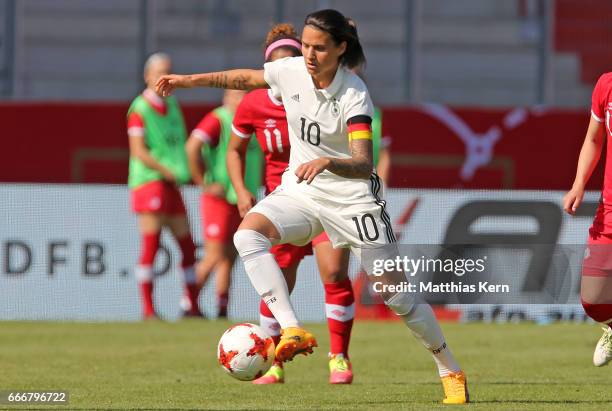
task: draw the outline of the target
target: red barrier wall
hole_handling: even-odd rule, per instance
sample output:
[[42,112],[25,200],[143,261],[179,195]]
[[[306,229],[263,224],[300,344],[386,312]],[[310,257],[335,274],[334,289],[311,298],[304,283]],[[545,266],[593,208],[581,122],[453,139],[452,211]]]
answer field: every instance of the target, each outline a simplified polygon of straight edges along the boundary
[[[567,111],[517,108],[505,110],[473,109],[451,109],[436,105],[426,105],[414,108],[390,108],[384,111],[385,130],[393,137],[394,166],[390,185],[403,187],[478,188],[555,189],[566,190],[573,182],[579,152],[589,121],[589,111]],[[602,168],[600,164],[590,183],[589,188],[598,189],[602,184]]]
[[[4,155],[0,168],[0,181],[9,182],[38,182],[67,183],[72,182],[107,183],[125,183],[127,176],[128,152],[128,142],[126,132],[126,114],[129,103],[13,103],[0,105],[0,120],[2,127]],[[186,120],[190,129],[194,127],[202,116],[214,107],[201,105],[183,107]]]
[[[548,111],[529,109],[497,110],[475,109],[449,109],[435,104],[409,108],[388,108],[384,110],[384,132],[392,136],[393,168],[391,186],[401,187],[555,189],[567,189],[573,180],[578,154],[589,119],[589,111]],[[126,183],[128,147],[125,126],[126,103],[11,103],[0,105],[4,153],[0,168],[0,182],[53,182]],[[185,105],[184,112],[189,128],[193,128],[198,121],[213,106],[197,105]],[[599,171],[591,183],[591,188],[599,188],[602,179]]]

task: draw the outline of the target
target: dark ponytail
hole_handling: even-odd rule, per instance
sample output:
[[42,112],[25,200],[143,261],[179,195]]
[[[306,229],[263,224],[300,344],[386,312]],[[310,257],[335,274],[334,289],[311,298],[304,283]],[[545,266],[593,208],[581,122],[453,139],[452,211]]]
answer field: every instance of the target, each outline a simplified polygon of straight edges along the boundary
[[344,40],[346,43],[346,50],[340,58],[340,64],[345,66],[350,69],[364,65],[366,60],[363,50],[358,37],[356,25],[353,20],[344,16],[336,10],[330,9],[325,9],[309,14],[306,18],[304,24],[312,26],[329,34],[337,45],[341,44]]

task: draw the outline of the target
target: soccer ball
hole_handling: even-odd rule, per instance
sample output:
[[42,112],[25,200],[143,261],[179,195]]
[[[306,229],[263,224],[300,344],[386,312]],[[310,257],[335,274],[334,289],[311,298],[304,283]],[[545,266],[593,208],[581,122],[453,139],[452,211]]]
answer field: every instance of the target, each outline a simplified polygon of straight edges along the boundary
[[242,323],[230,327],[222,336],[219,342],[217,353],[218,360],[223,369],[230,375],[238,380],[247,381],[253,380],[261,376],[266,373],[273,363],[275,355],[275,345],[273,341],[259,326],[248,323]]

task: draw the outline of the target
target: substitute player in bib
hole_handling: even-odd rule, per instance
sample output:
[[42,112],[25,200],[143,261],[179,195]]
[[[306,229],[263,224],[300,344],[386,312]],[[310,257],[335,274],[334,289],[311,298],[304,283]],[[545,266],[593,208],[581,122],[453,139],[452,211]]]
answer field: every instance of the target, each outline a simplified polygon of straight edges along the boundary
[[[329,369],[330,373],[329,381],[333,384],[351,384],[353,377],[352,368],[349,358],[348,351],[354,315],[354,293],[348,273],[349,249],[333,249],[329,239],[325,233],[320,233],[310,244],[303,246],[288,244],[275,245],[270,250],[283,273],[290,293],[294,287],[298,265],[305,255],[311,254],[314,247],[321,277],[325,292],[325,308],[330,335]],[[253,132],[265,156],[265,177],[266,195],[270,194],[281,182],[282,175],[289,165],[290,144],[285,110],[282,101],[273,96],[270,89],[258,89],[247,94],[239,106],[232,126],[233,133],[228,152],[228,170],[238,196],[238,206],[243,217],[253,206],[256,200],[244,182],[250,174],[242,172],[247,151]],[[301,46],[293,26],[286,24],[280,24],[273,27],[266,37],[264,57],[266,62],[274,61],[286,57],[301,56]],[[274,339],[277,345],[280,339],[280,326],[263,300],[260,304],[260,324]],[[277,361],[265,375],[253,382],[257,384],[271,384],[284,382],[283,362]]]
[[[348,247],[360,259],[396,259],[398,252],[385,201],[380,198],[380,180],[373,170],[371,131],[373,108],[365,83],[349,70],[363,63],[365,59],[356,31],[342,14],[334,10],[323,10],[307,15],[301,40],[303,57],[287,58],[264,64],[264,70],[238,70],[182,76],[172,75],[161,77],[157,84],[158,89],[164,96],[177,87],[199,86],[244,89],[271,88],[273,95],[282,99],[287,115],[291,148],[289,166],[279,187],[250,210],[233,239],[251,281],[282,327],[282,337],[276,348],[276,355],[281,361],[290,360],[297,354],[312,352],[316,339],[302,327],[292,307],[286,282],[270,250],[272,243],[306,244],[324,230],[335,247]],[[469,401],[466,379],[450,350],[430,306],[420,301],[414,294],[393,292],[388,288],[389,292],[380,293],[385,303],[399,315],[417,338],[431,353],[441,376],[445,394],[444,403],[464,403]],[[387,285],[396,285],[408,279],[401,271],[386,271],[376,279]],[[364,264],[369,274],[373,274],[373,265]]]
[[144,68],[144,77],[147,87],[142,94],[133,101],[128,112],[128,131],[130,152],[129,175],[128,183],[131,190],[132,210],[138,214],[138,225],[142,237],[140,260],[135,272],[140,287],[143,315],[144,319],[156,317],[153,301],[153,264],[159,245],[162,227],[167,227],[177,242],[182,254],[181,266],[187,294],[193,306],[190,315],[199,315],[197,308],[197,290],[194,267],[195,259],[195,247],[191,236],[185,206],[177,186],[190,181],[185,152],[186,129],[180,107],[174,97],[163,97],[156,93],[154,86],[159,77],[170,72],[171,59],[163,53],[156,53],[149,57]]
[[[222,105],[206,115],[192,132],[186,146],[192,180],[203,189],[201,200],[201,217],[203,222],[204,256],[196,268],[198,290],[204,286],[213,270],[215,271],[215,281],[218,313],[218,317],[226,318],[229,300],[230,276],[236,256],[236,252],[232,239],[242,219],[236,205],[237,197],[229,177],[226,162],[227,150],[230,139],[232,121],[237,107],[244,95],[244,91],[236,90],[226,90]],[[254,197],[261,183],[262,154],[257,144],[255,143],[246,147],[247,165],[246,188]],[[189,301],[184,301],[184,309],[189,309]]]
[[581,299],[585,312],[593,319],[604,324],[602,336],[596,346],[593,358],[594,366],[602,366],[608,364],[612,359],[612,298],[612,159],[612,145],[610,141],[612,134],[611,118],[612,114],[612,73],[605,73],[599,79],[593,91],[590,121],[579,157],[575,180],[571,189],[563,198],[563,207],[566,212],[573,215],[582,202],[586,185],[599,160],[606,137],[608,138],[603,189],[598,209],[589,232],[588,244],[583,263],[581,286]]

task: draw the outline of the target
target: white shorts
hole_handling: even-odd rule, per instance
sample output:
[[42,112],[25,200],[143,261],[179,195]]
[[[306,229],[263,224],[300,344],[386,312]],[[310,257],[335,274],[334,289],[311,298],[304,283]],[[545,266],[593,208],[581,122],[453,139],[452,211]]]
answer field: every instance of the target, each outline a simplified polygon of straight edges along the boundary
[[326,199],[305,195],[295,190],[284,190],[282,185],[252,208],[249,212],[259,213],[267,217],[275,226],[280,235],[280,243],[289,243],[297,245],[305,245],[324,230],[329,237],[334,247],[369,248],[376,248],[396,242],[389,216],[385,209],[386,202],[379,197],[382,186],[378,177],[373,175],[371,179],[370,192],[358,201],[349,203],[342,202],[342,199]]

